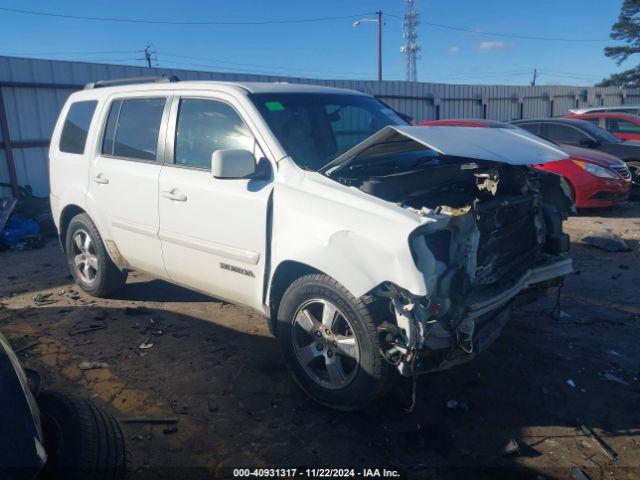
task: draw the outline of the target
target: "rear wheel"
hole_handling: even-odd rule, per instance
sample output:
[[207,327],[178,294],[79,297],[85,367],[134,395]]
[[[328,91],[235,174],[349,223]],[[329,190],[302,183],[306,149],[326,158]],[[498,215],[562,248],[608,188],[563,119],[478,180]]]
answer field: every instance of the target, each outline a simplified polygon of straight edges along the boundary
[[66,234],[65,246],[69,268],[76,283],[86,292],[98,297],[106,296],[120,289],[126,281],[127,273],[119,270],[109,256],[96,226],[86,213],[75,215],[69,224]]
[[47,453],[47,460],[43,473],[43,479],[54,480],[122,480],[125,475],[125,449],[122,433],[118,424],[113,417],[87,400],[54,392],[43,392],[36,398],[40,409],[45,449]]
[[375,302],[369,302],[364,299],[356,299],[340,284],[326,275],[312,273],[297,280],[286,290],[279,307],[277,321],[278,337],[287,363],[296,381],[307,394],[319,403],[341,410],[355,410],[365,407],[383,391],[390,373],[388,366],[380,354],[380,344],[377,333],[377,325],[381,322],[376,317]]

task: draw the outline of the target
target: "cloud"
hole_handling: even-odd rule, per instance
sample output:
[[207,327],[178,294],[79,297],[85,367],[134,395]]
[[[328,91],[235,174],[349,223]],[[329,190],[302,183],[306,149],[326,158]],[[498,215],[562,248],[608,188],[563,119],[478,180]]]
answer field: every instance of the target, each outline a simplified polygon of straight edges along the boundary
[[451,46],[448,50],[449,53],[451,54],[455,54],[459,53],[461,49],[460,48],[459,46]]
[[512,45],[506,43],[502,41],[484,41],[476,45],[478,49],[485,51],[496,51],[503,50],[512,46]]

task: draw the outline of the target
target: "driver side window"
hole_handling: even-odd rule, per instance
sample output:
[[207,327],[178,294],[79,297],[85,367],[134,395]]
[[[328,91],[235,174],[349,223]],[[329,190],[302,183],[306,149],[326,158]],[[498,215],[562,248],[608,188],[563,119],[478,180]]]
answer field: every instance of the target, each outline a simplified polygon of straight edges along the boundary
[[184,98],[180,100],[175,141],[174,165],[179,165],[205,169],[211,168],[211,161],[212,153],[217,150],[238,149],[253,151],[254,143],[254,138],[249,129],[234,109],[226,103],[214,100],[193,98]]

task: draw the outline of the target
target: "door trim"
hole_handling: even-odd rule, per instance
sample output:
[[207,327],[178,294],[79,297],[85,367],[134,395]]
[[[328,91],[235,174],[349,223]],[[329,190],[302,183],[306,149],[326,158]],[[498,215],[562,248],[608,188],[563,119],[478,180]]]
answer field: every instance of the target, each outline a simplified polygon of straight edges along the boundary
[[171,243],[203,252],[223,257],[228,259],[253,265],[257,265],[260,258],[259,253],[215,242],[208,241],[164,230],[160,230],[159,236],[161,241],[165,241]]

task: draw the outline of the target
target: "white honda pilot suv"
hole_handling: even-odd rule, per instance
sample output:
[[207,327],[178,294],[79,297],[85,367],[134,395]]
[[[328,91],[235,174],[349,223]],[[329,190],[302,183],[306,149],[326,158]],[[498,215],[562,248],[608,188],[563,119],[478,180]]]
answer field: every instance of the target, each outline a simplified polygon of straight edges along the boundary
[[265,315],[296,381],[305,392],[320,403],[343,410],[362,408],[378,396],[390,379],[448,367],[471,359],[498,336],[516,299],[559,286],[571,269],[568,236],[562,232],[562,221],[573,207],[562,178],[529,166],[568,157],[554,145],[520,130],[409,126],[394,110],[370,96],[350,90],[280,83],[183,82],[162,78],[96,82],[69,96],[55,128],[50,147],[51,207],[72,275],[84,292],[104,297],[123,287],[129,270],[136,270],[254,309]]

